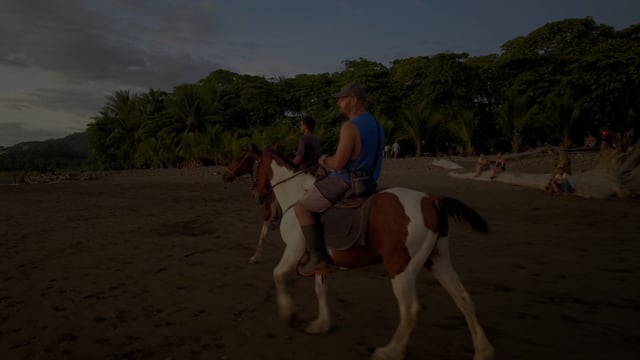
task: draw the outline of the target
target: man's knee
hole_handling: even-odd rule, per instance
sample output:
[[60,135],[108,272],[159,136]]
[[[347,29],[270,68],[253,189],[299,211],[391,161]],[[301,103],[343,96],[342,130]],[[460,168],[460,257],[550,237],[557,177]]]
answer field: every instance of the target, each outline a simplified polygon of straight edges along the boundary
[[312,212],[304,205],[299,201],[295,203],[294,207],[294,211],[298,219],[302,219],[308,217]]
[[294,205],[294,211],[299,224],[303,226],[308,225],[315,223],[315,221],[313,217],[313,212],[307,208],[302,204],[302,203],[298,202]]

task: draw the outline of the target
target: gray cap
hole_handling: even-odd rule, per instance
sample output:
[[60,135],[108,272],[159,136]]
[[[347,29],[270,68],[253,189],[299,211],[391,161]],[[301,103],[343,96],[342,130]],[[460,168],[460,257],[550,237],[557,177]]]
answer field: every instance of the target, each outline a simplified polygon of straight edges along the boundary
[[350,83],[345,85],[341,88],[340,92],[333,94],[333,97],[338,98],[350,96],[355,96],[360,99],[366,100],[367,94],[363,87],[356,83]]

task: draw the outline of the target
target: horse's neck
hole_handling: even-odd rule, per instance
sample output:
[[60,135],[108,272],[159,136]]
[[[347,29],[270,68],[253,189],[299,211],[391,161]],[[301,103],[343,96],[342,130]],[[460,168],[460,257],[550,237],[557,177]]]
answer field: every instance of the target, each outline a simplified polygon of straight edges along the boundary
[[271,164],[273,175],[271,183],[275,195],[283,210],[287,209],[295,204],[302,196],[305,190],[314,184],[315,179],[312,175],[305,173],[299,173],[279,165],[275,161]]

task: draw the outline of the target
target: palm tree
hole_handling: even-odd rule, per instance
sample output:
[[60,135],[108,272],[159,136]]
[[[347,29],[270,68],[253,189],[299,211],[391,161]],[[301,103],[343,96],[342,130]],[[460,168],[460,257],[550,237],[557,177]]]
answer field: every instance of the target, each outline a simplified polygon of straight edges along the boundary
[[[280,147],[281,151],[288,152],[293,151],[298,143],[300,137],[298,128],[291,121],[280,121],[270,126],[262,127],[258,127],[251,130],[250,135],[251,142],[256,145],[260,150],[272,146]],[[321,132],[316,132],[316,135],[320,136]]]
[[420,157],[423,151],[422,147],[423,141],[428,135],[433,127],[437,124],[442,121],[441,115],[435,112],[427,110],[427,103],[420,103],[401,111],[400,122],[400,128],[398,133],[397,140],[404,139],[410,140],[414,145],[416,149],[416,157]]
[[195,132],[196,133],[202,131],[206,126],[210,118],[211,120],[211,114],[208,110],[205,99],[200,94],[196,85],[183,85],[175,88],[172,101],[171,109],[183,133]]
[[549,110],[548,122],[552,127],[558,131],[561,131],[560,138],[560,146],[564,148],[569,148],[571,144],[570,129],[579,117],[581,113],[581,101],[576,102],[568,91],[561,91],[563,92],[550,95],[547,102]]
[[473,137],[473,133],[478,123],[478,119],[473,111],[469,110],[462,110],[461,112],[453,114],[453,119],[445,123],[445,127],[449,130],[454,137],[463,142],[465,148],[465,152],[468,156],[473,154],[473,147],[472,143]]
[[523,130],[532,118],[532,114],[536,107],[528,105],[528,98],[524,95],[517,94],[508,98],[506,102],[496,108],[497,125],[503,133],[509,137],[513,154],[519,151],[522,140]]
[[138,140],[136,134],[141,126],[141,117],[139,109],[139,97],[136,95],[131,95],[129,90],[118,90],[111,96],[107,96],[107,102],[101,113],[102,119],[111,119],[112,123],[112,130],[106,140],[110,152],[116,155],[117,160],[121,166],[130,167],[134,166],[134,156],[137,146]]

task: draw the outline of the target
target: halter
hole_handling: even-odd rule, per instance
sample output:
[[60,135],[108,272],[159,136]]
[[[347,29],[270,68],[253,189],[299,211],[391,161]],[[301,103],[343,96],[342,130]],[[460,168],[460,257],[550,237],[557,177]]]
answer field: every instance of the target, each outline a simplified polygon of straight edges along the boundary
[[[233,170],[229,170],[228,168],[225,168],[224,171],[229,173],[235,178],[239,177],[235,174],[235,173],[248,157],[252,155],[250,154],[252,153],[246,152],[244,156],[234,168]],[[252,168],[252,170],[254,170],[256,164],[254,164]]]

